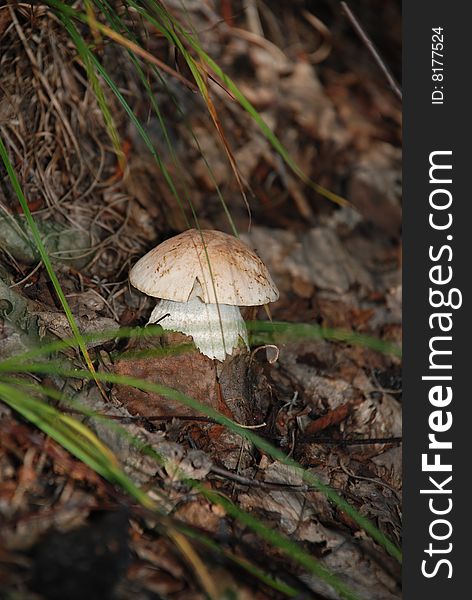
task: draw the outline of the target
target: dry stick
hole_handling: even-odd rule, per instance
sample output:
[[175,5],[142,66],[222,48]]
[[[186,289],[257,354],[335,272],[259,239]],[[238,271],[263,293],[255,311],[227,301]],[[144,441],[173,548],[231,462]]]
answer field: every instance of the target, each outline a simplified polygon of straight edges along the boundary
[[382,59],[374,44],[366,34],[358,20],[353,13],[346,2],[341,2],[341,6],[355,31],[369,51],[377,64],[387,79],[391,88],[400,101],[402,101],[402,90],[388,67]]
[[316,437],[316,435],[307,435],[301,434],[302,441],[309,441],[313,443],[324,445],[324,444],[345,446],[356,445],[372,445],[385,444],[383,445],[392,444],[397,445],[402,443],[402,437],[366,438],[368,439],[337,439],[321,437]]
[[256,34],[264,39],[264,34],[259,15],[257,6],[254,0],[247,0],[244,4],[244,8],[246,12],[246,17],[248,28],[252,33]]
[[249,487],[260,488],[271,490],[281,490],[289,492],[307,492],[313,490],[312,486],[305,484],[298,485],[296,484],[288,484],[281,482],[269,482],[252,479],[242,476],[237,473],[230,471],[215,465],[211,465],[210,472],[223,479],[228,479],[234,481],[235,483]]
[[[216,424],[215,420],[209,417],[178,414],[170,415],[151,415],[147,416],[131,415],[111,415],[105,412],[101,412],[97,411],[95,416],[101,417],[105,417],[111,420],[119,421],[126,423],[167,422],[175,420]],[[337,445],[341,446],[360,445],[398,445],[402,443],[402,437],[387,437],[359,439],[336,439],[325,437],[316,437],[316,435],[306,435],[301,434],[302,441],[310,441],[322,445]],[[63,412],[79,415],[83,415],[83,412],[69,407],[62,407]]]

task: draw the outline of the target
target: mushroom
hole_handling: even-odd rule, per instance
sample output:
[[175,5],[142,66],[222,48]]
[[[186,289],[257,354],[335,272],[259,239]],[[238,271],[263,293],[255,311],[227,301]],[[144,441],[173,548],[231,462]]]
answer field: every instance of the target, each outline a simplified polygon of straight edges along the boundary
[[278,299],[279,293],[265,265],[255,253],[238,238],[219,231],[190,229],[163,242],[140,259],[131,270],[129,276],[132,285],[146,294],[160,299],[149,319],[148,323],[162,322],[164,328],[192,336],[195,344],[202,353],[210,358],[222,361],[238,346],[240,338],[248,347],[247,330],[238,307],[263,305]]

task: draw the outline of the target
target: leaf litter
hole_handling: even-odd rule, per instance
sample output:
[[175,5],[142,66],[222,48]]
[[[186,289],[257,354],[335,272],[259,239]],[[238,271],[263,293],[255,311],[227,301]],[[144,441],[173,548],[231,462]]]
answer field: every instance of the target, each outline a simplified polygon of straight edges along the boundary
[[[222,87],[208,80],[213,102],[242,180],[248,186],[253,225],[248,232],[248,214],[236,179],[200,96],[169,75],[149,79],[168,131],[164,135],[136,72],[117,45],[106,43],[95,51],[125,94],[174,181],[179,197],[190,198],[201,227],[231,231],[218,194],[221,190],[237,228],[266,263],[282,294],[271,310],[273,320],[351,330],[394,342],[401,343],[400,170],[400,107],[330,2],[320,2],[319,13],[277,3],[257,3],[260,26],[234,3],[196,3],[167,2],[168,8],[183,22],[189,17],[203,47],[230,74],[304,171],[318,183],[347,198],[357,210],[332,205],[292,175],[247,114]],[[153,158],[111,91],[105,91],[128,163],[121,173],[100,109],[72,44],[50,9],[40,3],[33,7],[8,3],[0,12],[2,88],[0,99],[0,131],[82,333],[145,323],[153,303],[128,286],[127,275],[131,265],[156,243],[186,228],[192,213],[184,201],[182,211]],[[182,474],[207,486],[304,546],[364,599],[399,599],[399,566],[324,494],[307,487],[291,469],[255,449],[241,438],[168,398],[120,385],[109,386],[107,403],[95,387],[56,376],[24,376],[24,383],[38,382],[72,398],[77,405],[60,406],[90,426],[117,456],[129,476],[159,502],[166,514],[218,542],[220,554],[195,541],[222,594],[236,589],[239,598],[286,598],[230,561],[228,552],[285,582],[305,598],[338,598],[337,594],[317,577],[309,576],[182,480]],[[300,340],[280,343],[278,361],[269,365],[261,351],[251,356],[237,355],[217,373],[212,363],[194,351],[153,356],[153,351],[192,341],[177,333],[158,338],[89,343],[98,370],[134,375],[178,389],[254,430],[329,484],[398,544],[401,539],[401,365],[399,359],[361,347],[328,340]],[[87,595],[92,598],[204,598],[198,579],[161,528],[91,470],[2,404],[0,408],[0,587],[26,598],[74,597],[73,588],[81,578],[77,563],[93,575]],[[45,341],[68,338],[71,333],[29,237],[16,199],[3,172],[0,193],[0,357],[7,358]],[[140,34],[148,50],[172,67],[169,44],[142,22]],[[398,58],[398,39],[389,27],[383,42],[388,59]],[[380,36],[374,4],[367,3],[365,22]],[[132,437],[164,457],[163,465],[138,450]],[[102,416],[80,416],[79,405]],[[58,587],[65,570],[71,588]],[[111,422],[125,429],[127,437],[110,426]],[[400,21],[393,1],[388,10]],[[79,363],[75,354],[67,350],[68,359]]]

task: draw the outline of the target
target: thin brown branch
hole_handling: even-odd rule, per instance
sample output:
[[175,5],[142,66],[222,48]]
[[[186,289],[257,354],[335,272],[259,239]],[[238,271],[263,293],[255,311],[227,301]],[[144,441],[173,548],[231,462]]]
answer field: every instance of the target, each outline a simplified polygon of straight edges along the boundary
[[369,51],[378,66],[386,78],[391,88],[400,101],[402,101],[402,91],[398,83],[391,72],[391,71],[382,58],[375,46],[362,27],[360,23],[345,1],[341,2],[341,6],[356,33]]

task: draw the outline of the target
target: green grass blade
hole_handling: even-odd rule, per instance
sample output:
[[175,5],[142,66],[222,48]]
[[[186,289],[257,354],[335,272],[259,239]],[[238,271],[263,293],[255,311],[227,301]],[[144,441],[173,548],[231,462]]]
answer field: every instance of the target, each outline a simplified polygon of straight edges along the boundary
[[295,597],[299,596],[299,591],[293,587],[281,580],[269,575],[261,569],[248,561],[223,548],[217,543],[200,533],[183,526],[179,526],[179,530],[186,535],[191,538],[206,546],[216,554],[223,554],[226,558],[258,579],[266,585],[288,597]]
[[116,84],[96,57],[90,50],[72,22],[67,16],[60,14],[60,18],[78,50],[79,54],[84,54],[104,80],[118,100],[133,124],[158,165],[172,194],[176,200],[186,222],[188,227],[190,227],[190,223],[177,190],[171,176],[156,150],[149,136]]
[[275,529],[265,526],[256,518],[240,509],[222,495],[197,483],[196,488],[210,501],[223,507],[226,512],[243,523],[272,545],[283,549],[284,553],[331,586],[343,598],[351,600],[359,600],[359,596],[348,586],[343,583],[337,576],[332,573],[318,561],[307,553],[297,544],[280,533]]
[[[47,0],[49,4],[57,10],[60,19],[76,45],[80,54],[87,57],[87,62],[92,62],[96,70],[103,78],[117,98],[157,163],[173,196],[176,200],[185,220],[187,227],[191,227],[190,222],[174,183],[166,167],[157,153],[147,133],[120,91],[110,76],[89,48],[73,24],[70,18],[75,18],[88,24],[88,16],[68,7],[58,0]],[[238,235],[235,225],[221,192],[218,187],[217,193],[231,227],[236,236]],[[157,115],[167,143],[171,150],[170,154],[176,164],[180,165],[170,143],[160,111],[157,110]],[[148,95],[152,102],[153,108],[156,112],[157,105],[141,71],[139,67],[138,74],[148,90]],[[187,199],[195,225],[199,230],[198,218],[187,192]],[[138,61],[134,59],[134,66],[138,67]]]
[[[111,483],[119,485],[131,496],[147,508],[157,510],[156,504],[138,488],[124,472],[111,452],[87,426],[39,400],[19,391],[16,387],[0,381],[0,398],[12,408],[21,414],[78,458]],[[300,546],[283,535],[266,526],[257,519],[240,509],[219,494],[208,490],[198,482],[185,477],[181,478],[213,503],[222,506],[226,512],[243,523],[268,542],[281,550],[296,562],[327,583],[346,600],[359,600],[358,596],[336,576],[303,550]],[[160,456],[151,448],[136,440],[137,445],[161,464],[165,464]],[[57,399],[60,394],[55,390],[47,390],[38,385],[38,389]],[[264,582],[275,588],[286,589],[265,575]],[[92,416],[93,412],[85,408],[84,413]],[[27,387],[34,388],[34,384],[27,384]],[[119,425],[114,424],[115,428],[122,429]]]
[[[386,341],[353,332],[322,327],[317,325],[299,323],[256,321],[245,322],[251,334],[252,344],[269,342],[282,344],[302,340],[321,339],[359,345],[386,354],[401,357],[401,347]],[[160,325],[151,325],[144,328],[123,327],[119,329],[109,330],[81,335],[85,343],[127,338],[136,339],[158,337],[164,332]],[[56,340],[0,361],[0,370],[14,369],[16,364],[20,364],[24,361],[47,355],[70,348],[74,348],[78,344],[73,337],[60,340]],[[142,352],[155,356],[162,356],[192,350],[194,345],[182,344],[175,347],[150,349]],[[117,360],[121,355],[116,355]],[[125,358],[128,354],[120,357]]]
[[[78,421],[37,399],[27,395],[3,380],[0,384],[0,398],[64,447],[112,484],[117,484],[145,507],[156,511],[156,506],[143,491],[137,488],[124,472],[113,454],[96,436],[90,429]],[[241,522],[270,544],[277,547],[293,560],[330,585],[345,600],[359,600],[357,595],[337,577],[306,552],[297,544],[253,517],[216,492],[209,490],[199,482],[182,475],[181,480],[206,497],[211,503],[221,505],[228,514]],[[156,460],[159,465],[165,465],[165,461],[155,450],[136,438],[128,434],[124,428],[76,402],[67,399],[67,404],[71,404],[89,417],[107,421],[112,428],[120,432],[139,449]],[[249,569],[249,563],[239,560],[240,566],[257,576],[268,585],[284,593],[288,591],[295,592],[291,587],[275,580],[256,568]],[[61,392],[19,380],[15,383],[32,391],[38,391],[50,396],[56,400],[66,400]],[[288,592],[289,597],[296,594]],[[181,530],[186,534],[186,527]],[[212,542],[207,539],[207,545]],[[10,378],[11,384],[15,380]]]
[[[252,431],[239,426],[234,422],[211,407],[205,405],[181,392],[169,387],[132,377],[106,373],[96,373],[97,377],[100,381],[131,386],[141,390],[159,394],[177,401],[210,418],[251,442],[258,448],[275,459],[293,468],[305,483],[322,492],[326,497],[354,520],[369,536],[383,547],[390,554],[401,563],[402,557],[401,550],[367,518],[362,515],[334,490],[323,483],[310,472],[304,469],[294,460],[266,440],[260,437]],[[92,379],[92,375],[88,371],[66,369],[59,363],[50,362],[46,364],[40,364],[17,365],[16,369],[20,372],[45,373],[52,373],[66,377]]]
[[[99,80],[94,69],[89,55],[82,46],[76,46],[78,50],[83,62],[96,99],[103,117],[106,129],[121,168],[123,168],[125,159],[121,144],[121,140],[118,132],[109,106]],[[89,4],[90,0],[87,0],[87,5]]]
[[402,353],[401,347],[393,343],[370,336],[351,331],[334,328],[327,328],[312,324],[269,321],[251,321],[246,323],[248,329],[254,339],[254,343],[258,338],[258,333],[266,343],[268,338],[275,343],[281,343],[306,339],[323,339],[362,346],[385,354],[389,354],[397,357],[401,357]]
[[[127,53],[140,79],[159,124],[172,160],[179,174],[181,174],[180,181],[184,188],[186,200],[191,209],[193,218],[198,228],[198,219],[191,200],[189,191],[185,182],[184,171],[183,166],[175,151],[169,135],[165,120],[160,110],[153,92],[146,76],[137,58],[128,48]],[[156,66],[151,64],[149,66],[156,79],[164,86],[167,92],[172,99],[181,117],[185,119],[185,125],[195,144],[204,162],[221,204],[224,211],[233,234],[237,237],[240,237],[230,212],[229,208],[217,183],[212,169],[199,142],[197,137],[186,121],[184,112],[183,112],[175,95],[170,89],[166,81],[162,76]],[[135,34],[120,18],[105,0],[94,0],[96,5],[102,12],[108,21],[115,30],[120,33],[124,32],[133,41],[137,44],[138,40]]]
[[7,404],[56,441],[83,462],[111,483],[120,485],[125,491],[142,504],[149,508],[155,508],[154,504],[149,497],[135,486],[122,470],[113,454],[88,428],[78,421],[61,413],[52,407],[4,382],[0,382],[0,398]]
[[175,44],[182,45],[181,38],[194,50],[204,64],[208,66],[256,123],[262,133],[294,173],[307,185],[315,191],[338,205],[352,207],[351,203],[337,194],[312,181],[303,171],[290,155],[288,151],[245,96],[239,89],[235,83],[203,49],[197,40],[183,28],[179,22],[162,8],[159,4],[152,2],[152,7],[166,25],[165,29],[152,15],[140,6],[133,0],[127,0],[129,4],[147,20],[159,28],[162,34],[165,30],[174,32],[171,38]]
[[31,231],[34,242],[61,304],[70,326],[75,340],[83,355],[88,367],[93,374],[94,368],[92,363],[86,346],[55,272],[41,237],[40,233],[31,213],[15,171],[11,163],[7,150],[1,137],[0,138],[0,154],[10,180]]

